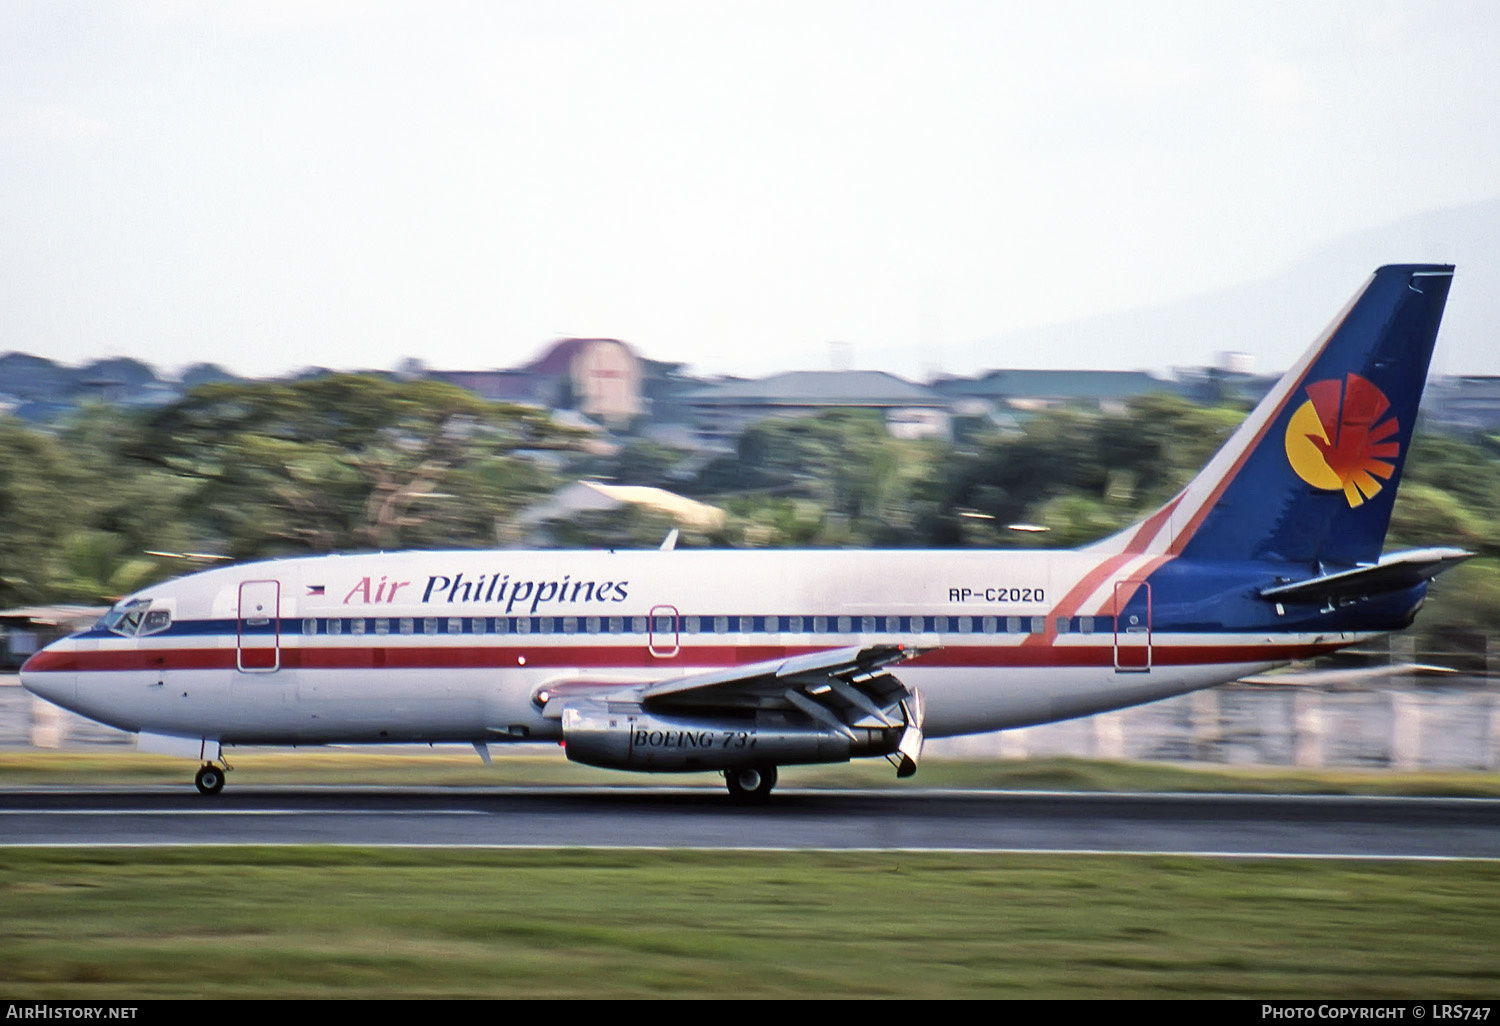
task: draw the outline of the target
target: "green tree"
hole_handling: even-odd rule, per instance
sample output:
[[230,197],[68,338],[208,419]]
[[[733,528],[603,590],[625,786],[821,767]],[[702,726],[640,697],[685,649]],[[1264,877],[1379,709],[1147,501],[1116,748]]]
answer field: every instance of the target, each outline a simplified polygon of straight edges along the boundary
[[[1025,419],[1019,432],[980,435],[945,462],[940,480],[934,482],[937,497],[924,530],[932,544],[993,547],[1064,547],[1090,542],[1145,515],[1188,483],[1244,416],[1240,411],[1226,408],[1200,408],[1174,396],[1156,395],[1136,400],[1125,412],[1105,414],[1074,408],[1045,409]],[[1021,533],[1008,529],[1019,522],[1049,528],[1045,533]]]
[[577,435],[555,425],[543,411],[488,403],[459,388],[432,381],[402,382],[367,376],[336,375],[295,382],[210,384],[148,417],[127,452],[134,461],[168,471],[191,485],[183,507],[208,535],[222,540],[230,555],[243,558],[298,551],[326,552],[349,549],[493,545],[499,522],[555,484],[541,455],[574,447]]
[[1424,433],[1415,436],[1404,465],[1403,480],[1398,493],[1387,543],[1389,547],[1456,545],[1493,556],[1500,556],[1500,463],[1486,447],[1444,436]]
[[610,468],[610,474],[619,484],[672,488],[675,483],[671,473],[687,459],[688,454],[676,448],[640,438],[634,438],[624,443],[615,457]]
[[0,418],[0,607],[45,601],[48,595],[49,567],[65,530],[74,516],[72,492],[81,485],[81,476],[70,463],[65,449],[56,438],[9,418]]
[[130,549],[124,536],[96,529],[84,529],[69,534],[62,540],[51,566],[47,589],[49,597],[73,602],[111,604],[124,596],[165,576],[162,563]]
[[[939,442],[899,440],[891,436],[881,415],[868,411],[835,411],[811,417],[765,420],[750,426],[740,437],[735,454],[711,463],[692,485],[695,494],[711,496],[716,503],[733,507],[732,496],[812,502],[821,510],[820,528],[811,539],[802,531],[773,531],[771,537],[823,545],[913,545],[921,541],[916,525],[921,509],[924,483],[943,448]],[[775,505],[753,512],[754,504],[739,503],[734,511],[766,525],[785,515],[770,512]]]

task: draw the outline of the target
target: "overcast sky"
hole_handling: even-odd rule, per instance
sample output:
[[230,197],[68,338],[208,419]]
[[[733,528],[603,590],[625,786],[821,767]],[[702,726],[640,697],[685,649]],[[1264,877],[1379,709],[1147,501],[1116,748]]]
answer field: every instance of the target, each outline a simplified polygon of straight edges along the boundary
[[[610,335],[702,373],[828,367],[830,343],[901,356],[888,369],[913,376],[964,345],[999,333],[1169,300],[1271,274],[1344,234],[1500,193],[1500,4],[1489,1],[1095,3],[542,0],[531,2],[90,2],[7,0],[0,4],[0,346],[71,362],[129,354],[170,369],[203,359],[259,375],[310,365],[387,368],[411,354],[436,367],[484,368],[519,364],[559,335]],[[1007,365],[1153,366],[1152,354],[1109,350],[1088,354],[1010,353]],[[1357,283],[1342,282],[1327,300],[1330,316]]]

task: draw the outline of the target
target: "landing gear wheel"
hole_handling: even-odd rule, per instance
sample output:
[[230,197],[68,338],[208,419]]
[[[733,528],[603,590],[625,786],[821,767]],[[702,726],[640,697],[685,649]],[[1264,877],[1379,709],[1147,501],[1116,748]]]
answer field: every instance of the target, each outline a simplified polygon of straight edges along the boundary
[[225,782],[224,772],[212,764],[206,764],[199,769],[195,777],[195,783],[200,793],[207,795],[216,795],[223,789]]
[[767,800],[777,780],[777,770],[775,766],[764,765],[729,770],[725,772],[726,784],[731,795],[736,801],[744,803],[759,803]]

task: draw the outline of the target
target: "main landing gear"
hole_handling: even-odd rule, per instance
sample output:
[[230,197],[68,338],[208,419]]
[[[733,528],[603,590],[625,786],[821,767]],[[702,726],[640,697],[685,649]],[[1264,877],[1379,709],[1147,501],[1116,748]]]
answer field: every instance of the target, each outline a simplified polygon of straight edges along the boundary
[[760,766],[744,767],[725,771],[726,784],[730,794],[736,802],[747,804],[766,802],[777,780],[777,769],[773,764]]
[[207,763],[200,768],[195,776],[195,783],[198,790],[205,795],[216,795],[222,791],[225,783],[225,772],[227,765],[222,769],[212,763]]

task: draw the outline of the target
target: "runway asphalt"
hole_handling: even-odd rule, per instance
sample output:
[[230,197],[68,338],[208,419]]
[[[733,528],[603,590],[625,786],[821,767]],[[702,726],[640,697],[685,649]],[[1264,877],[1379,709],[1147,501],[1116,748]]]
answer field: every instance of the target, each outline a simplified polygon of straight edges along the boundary
[[232,787],[218,797],[202,797],[188,785],[177,787],[13,787],[0,789],[0,845],[155,845],[262,844],[743,849],[840,849],[1146,853],[1260,857],[1500,859],[1500,800],[1422,798],[951,791],[780,790],[766,806],[738,807],[723,793],[705,789],[579,788],[511,788]]

